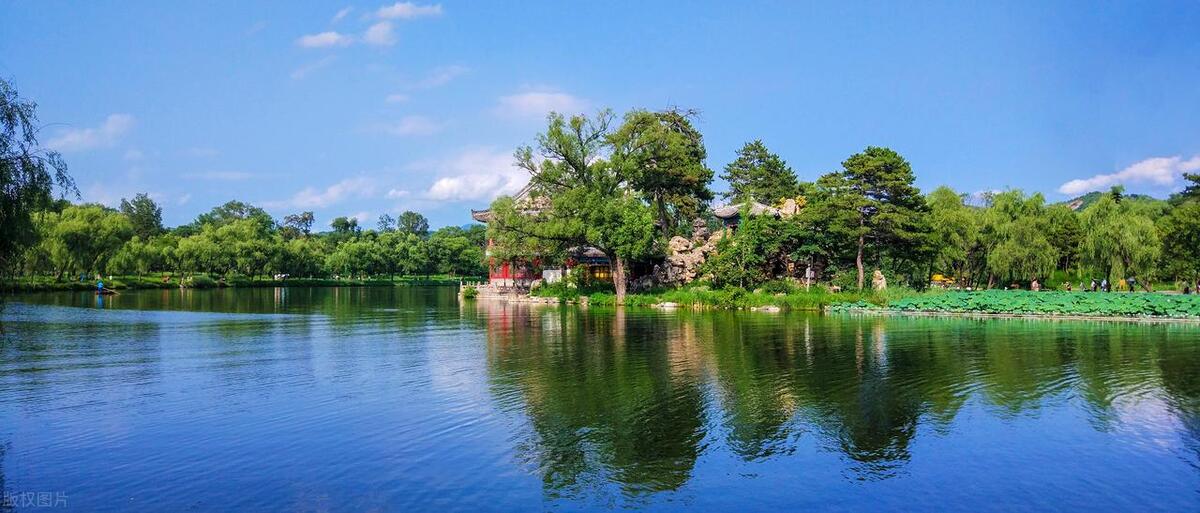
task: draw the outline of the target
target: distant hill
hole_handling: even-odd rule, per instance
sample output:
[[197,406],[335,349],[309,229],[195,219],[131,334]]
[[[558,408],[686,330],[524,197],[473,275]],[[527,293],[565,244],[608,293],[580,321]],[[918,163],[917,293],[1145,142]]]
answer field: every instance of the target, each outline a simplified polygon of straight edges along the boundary
[[[1098,191],[1094,191],[1086,194],[1060,203],[1065,204],[1074,211],[1079,211],[1085,209],[1097,201],[1104,193]],[[1126,201],[1165,201],[1151,196],[1140,194],[1125,194],[1124,197]]]

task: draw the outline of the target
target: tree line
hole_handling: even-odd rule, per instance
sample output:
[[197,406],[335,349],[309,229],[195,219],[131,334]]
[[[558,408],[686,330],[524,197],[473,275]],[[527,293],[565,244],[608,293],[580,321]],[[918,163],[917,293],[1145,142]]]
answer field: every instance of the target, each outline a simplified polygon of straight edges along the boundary
[[[630,111],[619,119],[608,109],[593,116],[552,114],[535,144],[516,149],[515,164],[531,173],[530,198],[520,201],[504,196],[493,202],[489,227],[449,227],[430,232],[426,218],[415,212],[381,216],[375,229],[362,229],[355,218],[334,218],[329,232],[313,233],[313,212],[295,213],[277,221],[260,208],[233,200],[171,230],[162,226],[161,207],[145,194],[123,201],[118,209],[54,199],[54,193],[79,195],[61,156],[38,145],[36,105],[21,98],[6,81],[0,80],[0,274],[49,274],[60,279],[78,273],[198,273],[251,276],[285,274],[297,277],[368,277],[440,273],[483,275],[486,238],[494,240],[493,258],[552,262],[588,245],[610,257],[617,296],[623,299],[631,271],[642,270],[662,258],[671,236],[688,235],[696,218],[719,227],[709,207],[715,197],[702,134],[694,125],[697,112],[678,109]],[[888,278],[923,288],[935,272],[952,275],[960,285],[983,288],[1061,275],[1084,278],[1193,281],[1200,276],[1200,176],[1186,173],[1187,188],[1165,200],[1127,195],[1119,188],[1091,196],[1079,210],[1016,190],[985,194],[977,203],[944,186],[924,195],[916,186],[911,164],[893,149],[871,146],[847,158],[838,169],[805,181],[783,159],[757,140],[746,143],[719,176],[730,185],[722,196],[727,202],[795,203],[798,212],[790,216],[745,216],[736,232],[719,240],[717,252],[704,264],[713,285],[750,287],[812,269],[817,279],[862,289],[868,268],[881,270]]]
[[185,278],[197,272],[218,277],[240,276],[251,277],[282,275],[311,278],[371,278],[439,274],[478,276],[484,273],[482,266],[485,233],[483,227],[446,227],[430,232],[425,217],[415,212],[403,212],[400,223],[387,214],[380,217],[377,228],[363,230],[355,218],[333,218],[330,231],[313,233],[315,219],[312,211],[289,215],[278,222],[261,208],[233,200],[198,216],[193,222],[169,230],[162,225],[162,209],[147,194],[140,194],[131,200],[122,200],[119,210],[95,204],[71,204],[62,200],[31,214],[36,242],[26,247],[15,271],[24,275],[50,275],[58,279],[96,273],[130,275],[169,273]]
[[64,198],[79,195],[62,156],[39,145],[36,103],[22,99],[9,82],[0,79],[0,274],[10,276],[50,275],[59,280],[96,274],[146,274],[161,272],[185,277],[198,273],[224,277],[235,275],[250,277],[264,276],[377,278],[382,276],[443,274],[477,276],[485,273],[482,263],[486,243],[484,227],[446,227],[430,232],[427,218],[409,210],[395,218],[384,213],[374,229],[362,229],[355,218],[338,217],[331,221],[332,231],[313,233],[315,218],[312,212],[293,213],[277,221],[261,208],[233,200],[198,216],[193,222],[169,230],[162,224],[162,209],[146,193],[122,200],[118,209],[96,204],[73,204]]
[[[1153,280],[1194,281],[1200,274],[1200,175],[1186,174],[1189,187],[1165,200],[1125,195],[1121,187],[1087,197],[1090,203],[1077,210],[1066,204],[1049,204],[1042,195],[1015,190],[982,194],[977,200],[944,186],[924,195],[916,186],[911,164],[894,149],[870,146],[843,161],[840,168],[806,182],[759,140],[746,143],[720,175],[729,185],[725,201],[779,206],[790,200],[799,208],[794,216],[744,215],[736,232],[719,240],[716,253],[705,262],[704,271],[715,286],[754,287],[773,279],[798,277],[811,268],[818,279],[862,289],[869,268],[915,288],[925,288],[935,273],[953,276],[960,287],[989,288],[1059,276],[1081,280],[1138,278],[1144,285]],[[536,137],[536,144],[516,150],[517,164],[530,172],[532,185],[528,199],[498,198],[493,204],[489,234],[497,243],[497,257],[533,259],[565,254],[581,246],[593,246],[610,257],[618,302],[625,296],[629,268],[648,265],[664,256],[670,236],[688,236],[695,218],[719,227],[707,205],[716,196],[710,187],[715,173],[704,164],[707,154],[692,111],[669,109],[657,112],[633,110],[619,120],[607,109],[594,116],[550,114],[546,131]]]

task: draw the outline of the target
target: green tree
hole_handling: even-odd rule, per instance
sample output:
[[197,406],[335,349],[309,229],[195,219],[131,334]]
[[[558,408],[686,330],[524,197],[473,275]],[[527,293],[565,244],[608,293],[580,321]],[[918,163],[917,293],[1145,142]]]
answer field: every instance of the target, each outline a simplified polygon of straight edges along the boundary
[[397,223],[395,218],[386,213],[380,215],[377,222],[377,230],[382,233],[396,230]]
[[145,193],[138,193],[132,201],[122,198],[120,205],[120,211],[128,217],[133,227],[134,233],[143,240],[148,240],[164,231],[162,220],[162,208],[158,205]]
[[1172,277],[1185,280],[1190,283],[1200,278],[1200,199],[1187,201],[1177,206],[1167,215],[1159,219],[1158,227],[1162,237],[1163,247],[1162,262],[1165,269]]
[[206,225],[200,233],[181,238],[176,249],[176,257],[179,261],[181,268],[193,272],[203,272],[217,274],[224,274],[234,267],[234,263],[222,249],[214,239],[215,229],[213,225]]
[[1049,239],[1050,227],[1043,196],[1039,193],[1027,198],[1021,190],[1011,190],[987,196],[988,205],[980,221],[980,237],[984,267],[989,274],[988,287],[994,286],[996,278],[1007,281],[1029,279],[1048,276],[1055,267],[1058,260],[1056,249]]
[[467,235],[467,231],[457,227],[444,227],[432,233],[428,240],[430,256],[437,262],[436,268],[438,272],[453,275],[470,275],[477,276],[486,274],[483,264],[484,254],[482,246],[474,241]]
[[36,242],[37,231],[32,218],[32,212],[52,207],[54,187],[58,187],[64,194],[77,192],[74,182],[67,172],[67,166],[58,153],[42,148],[37,139],[39,128],[35,103],[21,98],[9,82],[0,78],[0,272],[11,270],[24,250]]
[[331,228],[333,228],[334,233],[341,235],[356,236],[359,234],[360,230],[357,218],[349,217],[337,217],[332,220],[330,224]]
[[1081,246],[1081,253],[1086,262],[1098,270],[1112,282],[1131,276],[1141,277],[1144,286],[1153,278],[1162,246],[1154,222],[1148,217],[1137,212],[1130,201],[1119,201],[1120,196],[1115,191],[1102,197],[1082,213],[1081,219],[1084,235]]
[[69,255],[71,264],[85,271],[99,272],[105,269],[108,261],[133,234],[133,228],[127,217],[120,213],[99,205],[82,205],[69,207],[63,211],[52,235],[59,240]]
[[743,211],[742,220],[733,234],[722,238],[718,241],[716,250],[704,263],[702,268],[704,272],[711,275],[715,286],[733,286],[751,289],[775,277],[784,275],[787,270],[787,263],[796,259],[798,252],[802,251],[807,235],[802,227],[802,223],[769,215],[750,215],[748,205]]
[[623,303],[626,293],[629,261],[647,257],[653,251],[655,240],[654,213],[637,191],[625,186],[631,181],[619,171],[629,166],[614,166],[601,158],[609,140],[609,127],[613,117],[610,111],[603,111],[592,119],[579,114],[568,119],[555,112],[548,116],[548,130],[538,136],[538,159],[530,146],[519,148],[516,153],[517,165],[532,173],[532,201],[538,202],[539,209],[516,208],[510,200],[508,207],[493,211],[493,221],[499,230],[552,243],[560,248],[593,246],[610,258],[617,303]]
[[861,291],[864,282],[866,257],[871,256],[881,264],[884,256],[890,256],[899,262],[924,260],[924,253],[928,253],[928,231],[927,206],[919,190],[913,185],[914,177],[909,163],[892,149],[868,146],[863,152],[853,155],[843,162],[843,171],[824,175],[816,182],[822,222],[828,223],[830,233],[842,241],[840,245],[852,247],[857,275],[856,284]]
[[930,220],[931,236],[935,250],[933,257],[933,269],[952,274],[960,284],[968,282],[969,265],[973,251],[976,246],[979,233],[976,217],[965,203],[963,196],[948,187],[943,186],[934,190],[926,198],[930,211]]
[[306,211],[298,214],[289,214],[284,217],[283,227],[286,233],[292,237],[302,235],[306,237],[310,235],[312,226],[316,220],[312,211]]
[[281,249],[275,256],[279,259],[275,266],[279,271],[297,277],[314,277],[322,274],[322,269],[325,250],[324,244],[311,238],[296,238],[284,242]]
[[1049,233],[1048,237],[1050,242],[1055,248],[1058,258],[1057,268],[1064,271],[1069,271],[1071,267],[1078,264],[1079,256],[1079,248],[1083,234],[1078,214],[1064,204],[1056,204],[1048,207],[1046,213]]
[[702,136],[693,126],[694,111],[672,109],[656,112],[636,110],[627,113],[621,126],[607,137],[612,148],[611,163],[614,173],[628,181],[629,185],[646,199],[655,210],[658,222],[664,234],[672,234],[677,226],[690,226],[690,221],[698,216],[713,195],[709,187],[714,173],[704,163],[707,155]]
[[161,262],[162,258],[161,248],[143,240],[135,234],[132,239],[121,246],[107,263],[108,273],[145,275]]
[[205,225],[213,225],[220,226],[238,220],[251,220],[267,230],[272,229],[275,225],[274,219],[263,209],[237,200],[232,200],[207,212],[199,215],[194,222],[184,227],[185,235],[193,233]]
[[429,225],[427,218],[419,213],[411,211],[402,212],[397,220],[397,230],[416,235],[424,238],[428,233]]
[[726,199],[736,203],[753,200],[768,204],[776,204],[788,198],[795,198],[801,194],[801,187],[793,170],[777,155],[769,151],[762,141],[757,139],[746,143],[737,152],[737,158],[726,166],[721,178],[729,183],[730,191],[723,194]]

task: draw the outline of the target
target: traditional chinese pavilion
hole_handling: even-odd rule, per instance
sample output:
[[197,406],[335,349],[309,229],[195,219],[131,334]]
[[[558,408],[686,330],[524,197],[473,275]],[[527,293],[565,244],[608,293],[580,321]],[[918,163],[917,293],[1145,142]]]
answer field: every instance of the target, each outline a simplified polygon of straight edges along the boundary
[[[569,269],[579,266],[586,266],[592,279],[604,281],[611,280],[610,262],[607,256],[598,249],[591,247],[572,248],[570,256],[561,267],[543,268],[543,262],[536,260],[532,262],[520,261],[498,261],[492,256],[493,240],[489,239],[485,254],[489,270],[489,284],[497,287],[508,288],[528,288],[537,280],[542,279],[549,283],[555,282],[562,278],[565,269]],[[525,206],[528,210],[536,212],[538,208],[530,197],[532,184],[528,184],[513,196],[514,201]],[[490,223],[492,216],[490,210],[472,210],[471,215],[473,219],[482,223]]]

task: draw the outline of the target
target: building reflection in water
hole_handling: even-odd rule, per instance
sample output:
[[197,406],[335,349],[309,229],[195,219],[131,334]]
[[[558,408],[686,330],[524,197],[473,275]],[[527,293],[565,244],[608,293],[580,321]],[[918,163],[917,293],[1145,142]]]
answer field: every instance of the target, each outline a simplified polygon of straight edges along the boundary
[[[1095,429],[1106,430],[1150,415],[1165,416],[1187,433],[1185,441],[1195,460],[1200,436],[1200,347],[1169,342],[1191,336],[1179,327],[1014,321],[861,318],[795,313],[773,315],[730,312],[663,312],[478,301],[467,303],[465,314],[486,329],[493,394],[504,409],[527,417],[531,430],[519,438],[521,457],[541,475],[548,497],[621,494],[625,498],[680,488],[689,481],[702,454],[727,451],[746,463],[787,457],[806,445],[842,456],[848,480],[883,480],[902,472],[912,458],[913,438],[949,432],[964,408],[971,407],[1000,419],[1033,414],[1081,398]],[[1133,401],[1148,408],[1131,407],[1127,399],[1152,396],[1157,401]]]

